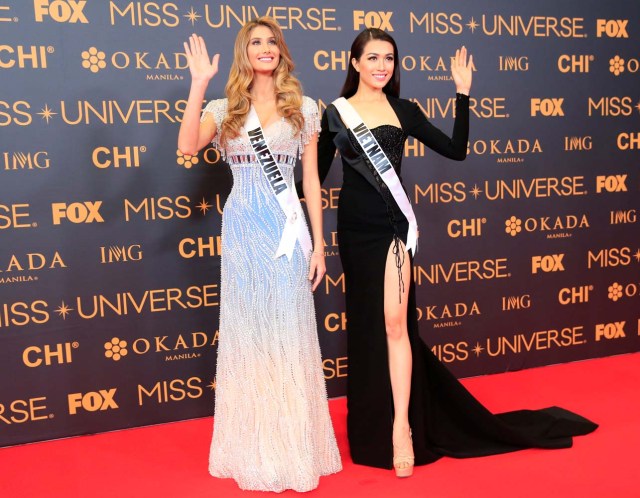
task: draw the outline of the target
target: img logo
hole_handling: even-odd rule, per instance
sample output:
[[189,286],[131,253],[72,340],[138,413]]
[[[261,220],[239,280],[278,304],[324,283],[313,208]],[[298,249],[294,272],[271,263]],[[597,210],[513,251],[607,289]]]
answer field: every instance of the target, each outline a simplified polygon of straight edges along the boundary
[[592,150],[593,143],[591,136],[577,137],[579,136],[564,136],[564,150],[568,152],[571,151],[587,151]]
[[523,72],[529,70],[529,61],[527,56],[499,56],[499,71],[514,71]]
[[525,295],[513,296],[502,296],[502,311],[507,311],[516,310],[527,309],[531,308],[531,298],[530,294],[523,294]]
[[15,151],[11,152],[2,152],[0,158],[0,170],[8,171],[35,170],[48,169],[50,166],[50,161],[47,151],[27,152],[22,152]]
[[634,208],[629,210],[620,210],[610,211],[610,225],[623,224],[631,224],[636,223],[637,219],[637,212]]
[[100,262],[103,264],[125,262],[140,261],[143,257],[143,253],[141,245],[137,244],[126,246],[127,245],[118,246],[108,246],[110,247],[102,246],[100,248]]

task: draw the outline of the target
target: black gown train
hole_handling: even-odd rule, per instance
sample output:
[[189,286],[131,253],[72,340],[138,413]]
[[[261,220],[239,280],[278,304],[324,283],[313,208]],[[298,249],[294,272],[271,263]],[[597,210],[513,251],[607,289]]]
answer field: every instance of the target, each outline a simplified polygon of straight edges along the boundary
[[[388,364],[384,312],[384,276],[387,253],[396,235],[405,243],[408,223],[387,189],[376,176],[352,133],[345,127],[335,107],[330,104],[323,115],[318,151],[321,182],[327,175],[337,148],[341,155],[343,166],[343,183],[339,199],[337,231],[340,255],[345,275],[349,365],[347,430],[352,459],[355,463],[390,469],[393,461],[392,435],[393,403]],[[557,407],[534,411],[524,410],[494,415],[475,399],[435,356],[419,336],[413,276],[411,272],[407,323],[413,358],[409,420],[412,431],[416,465],[428,464],[443,456],[463,458],[501,453],[527,448],[563,448],[572,446],[572,436],[586,434],[596,429],[597,425],[582,417]],[[451,139],[430,123],[415,103],[387,96],[402,126],[382,125],[371,130],[399,175],[405,140],[411,135],[433,150],[451,159],[462,160],[466,156],[469,122],[469,97],[458,94],[456,98],[456,116]]]

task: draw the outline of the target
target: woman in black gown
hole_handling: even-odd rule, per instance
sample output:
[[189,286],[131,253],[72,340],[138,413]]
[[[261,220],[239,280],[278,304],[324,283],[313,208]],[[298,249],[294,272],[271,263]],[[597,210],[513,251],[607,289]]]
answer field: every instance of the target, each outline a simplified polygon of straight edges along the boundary
[[[513,451],[524,448],[562,448],[571,446],[571,436],[590,433],[598,426],[577,415],[556,407],[535,411],[526,410],[494,415],[475,399],[437,359],[419,336],[412,271],[412,254],[406,248],[409,223],[387,186],[368,157],[336,107],[337,103],[328,106],[323,116],[318,149],[321,182],[326,176],[338,148],[343,162],[343,183],[339,199],[338,226],[339,251],[345,275],[349,365],[347,430],[352,459],[355,463],[389,469],[393,467],[400,478],[411,475],[414,464],[427,464],[443,456],[470,457]],[[397,47],[390,35],[373,27],[360,33],[351,47],[351,62],[341,96],[346,98],[376,139],[399,177],[405,140],[411,135],[438,153],[455,160],[465,160],[469,125],[469,96],[472,59],[467,62],[466,48],[457,51],[451,69],[456,88],[456,116],[451,139],[431,124],[415,103],[398,98],[400,78]]]

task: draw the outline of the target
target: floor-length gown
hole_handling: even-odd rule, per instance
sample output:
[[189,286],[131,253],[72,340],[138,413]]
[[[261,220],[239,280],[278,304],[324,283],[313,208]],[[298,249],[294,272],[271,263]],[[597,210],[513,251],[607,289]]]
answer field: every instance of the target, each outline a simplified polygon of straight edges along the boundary
[[[341,462],[328,409],[311,285],[308,279],[309,258],[297,242],[291,261],[286,255],[274,259],[286,218],[273,194],[249,143],[246,130],[242,129],[241,134],[222,147],[217,134],[213,141],[231,167],[233,186],[223,211],[222,232],[220,328],[216,375],[214,426],[209,465],[209,472],[216,477],[232,477],[242,489],[270,491],[296,490],[307,491],[317,487],[320,476],[340,471]],[[290,184],[295,164],[304,146],[319,127],[317,107],[312,99],[304,97],[302,109],[306,124],[297,136],[290,123],[282,119],[263,130],[268,145],[279,165],[285,180]],[[227,109],[227,99],[210,101],[203,113],[211,112],[219,130]]]
[[[395,235],[405,243],[408,223],[387,189],[371,167],[355,137],[344,125],[335,106],[329,105],[324,113],[318,151],[321,181],[327,176],[337,147],[343,162],[343,179],[338,208],[338,243],[346,284],[347,344],[349,361],[347,426],[351,456],[355,463],[391,469],[393,458],[392,438],[393,406],[384,320],[384,283],[386,258]],[[419,336],[412,270],[407,312],[408,329],[413,359],[409,419],[412,430],[416,465],[426,464],[443,456],[468,457],[507,452],[530,447],[557,448],[571,446],[571,436],[592,432],[598,425],[560,408],[533,411],[525,410],[497,415],[491,413],[469,393],[435,356]],[[457,160],[465,159],[468,138],[469,98],[459,93],[456,98],[456,117],[451,138],[430,124],[417,105],[409,101],[388,96],[388,100],[402,126],[382,125],[371,130],[400,177],[405,138],[412,136],[442,155]]]

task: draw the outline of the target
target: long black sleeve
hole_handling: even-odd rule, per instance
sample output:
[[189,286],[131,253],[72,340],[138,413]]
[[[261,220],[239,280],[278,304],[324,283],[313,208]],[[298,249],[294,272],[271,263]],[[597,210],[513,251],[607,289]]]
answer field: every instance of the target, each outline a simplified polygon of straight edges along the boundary
[[[321,129],[318,141],[318,147],[317,151],[318,157],[318,170],[320,182],[322,184],[326,178],[329,172],[335,156],[336,146],[333,141],[333,139],[336,133],[329,130],[327,114],[326,108],[321,119]],[[302,179],[295,184],[299,199],[304,197]]]
[[334,159],[336,151],[336,147],[334,140],[336,133],[329,130],[327,111],[325,108],[321,121],[321,129],[318,144],[318,169],[320,181],[322,185],[328,174]]
[[460,161],[466,159],[469,130],[469,96],[457,93],[456,96],[455,118],[452,137],[449,137],[435,126],[430,123],[417,104],[412,103],[407,129],[408,134],[416,138],[425,145],[440,154],[448,158]]

